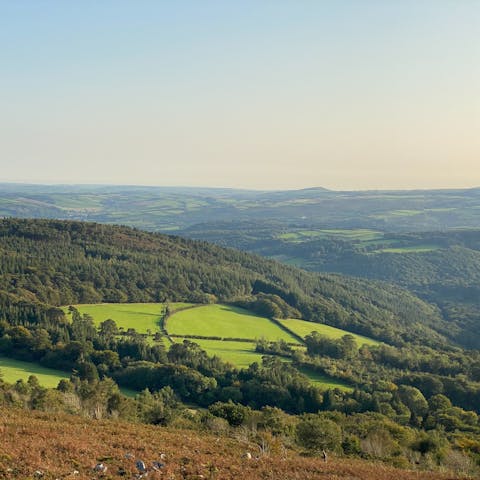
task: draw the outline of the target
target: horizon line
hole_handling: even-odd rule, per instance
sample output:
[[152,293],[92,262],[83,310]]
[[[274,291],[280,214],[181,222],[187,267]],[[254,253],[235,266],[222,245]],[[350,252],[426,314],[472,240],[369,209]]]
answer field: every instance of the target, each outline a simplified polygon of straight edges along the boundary
[[317,185],[317,186],[296,187],[262,188],[240,187],[225,186],[185,185],[180,184],[172,185],[151,184],[105,183],[75,183],[59,181],[47,182],[25,181],[0,181],[0,185],[38,186],[73,187],[114,187],[137,188],[145,188],[182,189],[201,190],[199,189],[214,190],[223,190],[256,192],[260,193],[265,192],[271,193],[278,192],[289,192],[315,190],[322,190],[326,192],[389,192],[396,191],[400,192],[415,191],[462,191],[479,189],[480,185],[469,187],[404,187],[366,188],[331,188]]

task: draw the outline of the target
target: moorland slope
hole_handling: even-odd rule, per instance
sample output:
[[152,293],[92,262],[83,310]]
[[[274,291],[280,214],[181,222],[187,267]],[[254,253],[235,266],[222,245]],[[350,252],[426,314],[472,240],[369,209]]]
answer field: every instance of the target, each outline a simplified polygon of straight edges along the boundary
[[[42,413],[0,408],[0,430],[2,437],[2,451],[0,455],[0,477],[7,479],[32,478],[75,478],[79,480],[97,478],[133,478],[137,472],[134,459],[124,458],[127,453],[143,461],[150,467],[153,461],[160,461],[166,465],[160,472],[151,471],[147,478],[236,480],[241,477],[250,480],[284,480],[288,479],[319,480],[355,479],[360,480],[390,480],[394,478],[405,480],[452,480],[458,476],[428,472],[417,472],[393,468],[380,463],[373,463],[352,459],[330,458],[326,464],[319,458],[301,456],[297,451],[277,449],[274,441],[262,452],[256,442],[247,438],[233,439],[179,429],[165,428],[114,421],[94,421],[75,416]],[[99,475],[92,470],[98,462],[107,466],[107,473]],[[252,452],[252,460],[245,459],[246,452]],[[167,456],[165,460],[160,459],[161,452]]]

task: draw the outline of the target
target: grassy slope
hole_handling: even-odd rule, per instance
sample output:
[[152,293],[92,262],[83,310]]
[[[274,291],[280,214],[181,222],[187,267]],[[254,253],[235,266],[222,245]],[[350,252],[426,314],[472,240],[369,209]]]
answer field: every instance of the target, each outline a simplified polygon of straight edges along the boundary
[[[270,455],[256,460],[247,461],[242,457],[247,450],[257,455],[258,447],[248,442],[198,433],[193,431],[171,429],[112,421],[87,420],[80,417],[55,414],[55,420],[47,413],[0,408],[0,429],[2,441],[0,460],[0,478],[33,478],[36,470],[44,471],[44,478],[74,478],[81,480],[97,477],[91,469],[98,462],[103,461],[109,469],[103,478],[121,478],[118,473],[120,467],[127,472],[126,478],[135,478],[135,461],[124,458],[127,452],[149,464],[158,460],[161,452],[167,455],[166,466],[162,474],[150,473],[148,477],[153,479],[164,478],[212,478],[227,480],[242,478],[250,480],[318,479],[327,480],[341,479],[374,480],[389,480],[393,478],[405,480],[448,480],[456,477],[437,473],[404,471],[378,464],[357,460],[331,458],[327,464],[320,459],[304,457],[293,451],[277,452],[274,448]],[[186,471],[182,472],[182,464],[186,466]],[[80,472],[73,476],[74,469]],[[217,472],[213,477],[211,471]]]
[[435,251],[440,249],[440,247],[435,245],[414,245],[416,246],[397,247],[385,248],[377,250],[372,253],[394,253],[398,254],[409,253],[423,253]]
[[34,363],[21,361],[3,357],[0,357],[0,372],[2,375],[2,379],[8,383],[14,383],[20,379],[26,381],[30,375],[34,375],[38,378],[40,385],[51,388],[55,388],[61,379],[67,379],[71,376],[68,373],[53,369],[43,367]]
[[[139,333],[147,333],[148,329],[152,332],[158,331],[159,323],[163,316],[165,307],[164,303],[133,303],[125,304],[115,303],[105,304],[89,304],[75,305],[81,314],[90,314],[97,325],[107,319],[114,319],[118,326],[125,329],[134,328]],[[190,306],[192,304],[184,303],[173,303],[168,306],[173,311]],[[68,314],[68,307],[63,307],[63,310]]]
[[[168,306],[175,312],[168,320],[167,329],[169,333],[180,335],[191,335],[214,336],[233,338],[263,338],[274,340],[281,338],[290,342],[296,342],[296,339],[265,318],[240,308],[219,304],[202,306],[181,310],[192,305],[185,303],[173,303]],[[108,318],[113,318],[124,330],[132,327],[141,333],[145,333],[149,330],[156,332],[164,305],[160,303],[147,303],[145,304],[87,304],[74,306],[82,313],[88,313],[94,318],[96,325]],[[262,355],[255,351],[255,343],[250,342],[198,339],[192,339],[210,355],[216,355],[239,368],[245,368],[255,362],[261,363]],[[312,331],[313,327],[321,333],[333,338],[339,338],[349,332],[325,325],[299,320],[281,320],[282,324],[298,335],[304,336]],[[350,387],[341,381],[322,376],[313,372],[304,372],[318,387],[349,389]],[[358,343],[375,345],[379,342],[355,334]],[[184,338],[174,338],[179,342]],[[167,348],[170,342],[164,342]],[[68,312],[68,307],[63,308]]]
[[[54,369],[44,367],[33,362],[26,362],[4,357],[0,357],[0,371],[2,380],[8,383],[12,384],[21,379],[27,382],[29,375],[35,375],[39,381],[39,383],[42,387],[51,388],[56,388],[60,380],[70,378],[70,374],[66,372]],[[139,393],[135,391],[124,387],[120,388],[120,389],[123,394],[128,397],[133,397]]]
[[[274,340],[281,338],[291,342],[296,340],[267,319],[251,313],[243,309],[222,305],[209,305],[178,312],[169,318],[167,328],[169,333],[240,338],[258,338],[263,337],[269,340]],[[250,342],[198,339],[190,339],[211,355],[216,355],[222,359],[240,368],[245,368],[254,362],[261,363],[262,354],[255,352],[255,343]],[[349,386],[340,380],[332,379],[314,372],[306,371],[301,372],[308,376],[313,384],[321,388],[338,388],[349,391]],[[332,329],[338,337],[347,332],[337,329]],[[175,338],[175,341],[183,341],[183,338]]]
[[319,238],[328,238],[330,237],[348,240],[365,241],[370,241],[382,238],[383,234],[378,231],[366,229],[319,229],[315,230],[299,230],[280,234],[276,237],[285,241],[296,243]]
[[169,318],[167,324],[167,330],[170,334],[183,335],[217,336],[224,338],[244,338],[255,339],[264,338],[268,340],[276,340],[283,339],[289,342],[299,343],[293,336],[281,329],[267,318],[261,317],[251,312],[240,308],[216,304],[203,306],[197,308],[180,311]]
[[[215,355],[226,361],[231,363],[237,367],[242,368],[246,368],[251,364],[255,362],[261,363],[262,359],[262,354],[255,352],[255,343],[251,342],[223,341],[219,340],[189,339],[188,340],[196,343],[211,356]],[[175,338],[175,342],[181,342],[184,338]]]
[[314,331],[315,331],[330,338],[337,339],[347,334],[351,334],[356,340],[358,345],[360,346],[364,344],[373,346],[380,345],[381,342],[359,335],[348,332],[344,330],[333,327],[323,324],[316,323],[295,319],[286,319],[284,320],[279,320],[280,323],[299,336],[304,337]]
[[309,369],[305,368],[299,368],[299,371],[305,375],[309,378],[311,383],[317,387],[323,390],[330,389],[338,389],[351,392],[353,391],[353,387],[339,379],[332,378]]

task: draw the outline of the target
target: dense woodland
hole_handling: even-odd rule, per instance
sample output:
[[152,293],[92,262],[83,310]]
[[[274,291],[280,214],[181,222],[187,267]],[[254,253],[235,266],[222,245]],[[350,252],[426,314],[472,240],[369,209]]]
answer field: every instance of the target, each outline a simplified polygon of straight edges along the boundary
[[[240,428],[259,431],[314,453],[324,448],[339,454],[381,459],[402,466],[436,467],[456,455],[470,472],[480,460],[480,352],[460,349],[439,333],[446,327],[437,309],[402,289],[382,283],[306,272],[249,254],[195,241],[138,231],[128,228],[65,221],[4,219],[0,223],[0,355],[30,361],[72,372],[71,380],[61,382],[56,390],[45,390],[33,379],[13,385],[1,384],[0,397],[2,403],[40,410],[76,412],[96,418],[115,417],[163,425],[180,423],[190,427],[226,431]],[[296,316],[349,329],[385,341],[380,347],[358,346],[350,335],[335,341],[314,333],[306,337],[306,349],[292,349],[288,344],[259,342],[256,350],[265,353],[263,362],[242,370],[207,354],[191,341],[174,345],[166,352],[162,342],[152,343],[134,331],[120,333],[113,318],[96,327],[92,319],[71,307],[68,318],[58,306],[67,304],[105,302],[189,301],[209,303],[219,300],[243,305],[269,316]],[[307,368],[347,382],[352,387],[350,391],[316,389],[299,370]],[[207,408],[207,413],[193,417],[182,406],[183,402]],[[133,400],[119,394],[117,385],[143,392]]]

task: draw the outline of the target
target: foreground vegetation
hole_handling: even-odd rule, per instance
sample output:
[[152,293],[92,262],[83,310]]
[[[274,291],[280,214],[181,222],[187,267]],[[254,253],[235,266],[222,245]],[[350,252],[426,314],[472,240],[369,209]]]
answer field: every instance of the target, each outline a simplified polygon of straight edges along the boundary
[[[165,428],[115,421],[93,421],[70,415],[56,414],[54,423],[50,414],[41,412],[28,413],[22,410],[0,408],[0,430],[2,434],[2,450],[0,458],[0,477],[5,478],[33,478],[36,471],[42,472],[44,478],[67,478],[90,479],[94,476],[93,467],[100,462],[107,466],[106,478],[132,477],[137,473],[134,460],[125,457],[126,452],[145,462],[149,468],[154,460],[166,464],[160,473],[150,471],[149,478],[195,478],[235,480],[241,477],[251,480],[298,478],[309,480],[317,479],[332,480],[340,478],[355,478],[363,480],[389,480],[396,477],[405,480],[443,480],[459,478],[452,474],[407,471],[384,466],[376,463],[332,456],[327,463],[318,458],[301,456],[295,449],[282,447],[277,436],[248,433],[244,428],[230,431],[219,424],[215,432],[185,430],[179,421],[176,428]],[[252,452],[252,461],[245,458],[246,452]],[[161,453],[165,454],[165,461],[159,458]],[[456,466],[453,462],[450,468],[454,470]]]

